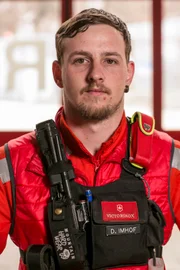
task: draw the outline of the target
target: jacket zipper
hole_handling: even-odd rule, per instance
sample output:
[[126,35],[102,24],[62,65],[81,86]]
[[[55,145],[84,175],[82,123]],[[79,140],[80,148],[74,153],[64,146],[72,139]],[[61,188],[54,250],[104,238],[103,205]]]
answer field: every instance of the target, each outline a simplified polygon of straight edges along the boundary
[[94,171],[95,173],[94,178],[94,182],[93,186],[96,186],[96,180],[98,172],[98,171],[100,167],[100,166],[104,163],[100,164],[99,160],[96,160],[94,163],[95,166]]

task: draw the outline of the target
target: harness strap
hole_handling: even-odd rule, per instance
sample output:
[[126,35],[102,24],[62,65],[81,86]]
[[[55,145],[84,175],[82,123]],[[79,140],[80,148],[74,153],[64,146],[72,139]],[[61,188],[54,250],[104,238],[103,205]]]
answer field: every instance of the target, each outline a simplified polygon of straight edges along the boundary
[[55,266],[53,256],[53,251],[51,246],[49,245],[30,245],[27,250],[28,251],[24,251],[20,249],[20,252],[21,258],[23,262],[27,267],[28,270],[32,269],[35,270],[55,270]]
[[[48,221],[50,237],[52,244],[57,265],[63,270],[69,269],[76,270],[84,269],[84,265],[85,257],[83,247],[79,242],[79,237],[83,235],[86,236],[86,232],[81,230],[81,221],[85,222],[85,217],[79,218],[78,213],[79,203],[75,202],[71,191],[70,182],[74,180],[75,176],[73,167],[70,161],[67,159],[64,146],[55,123],[53,120],[48,120],[36,125],[36,135],[38,146],[40,151],[44,169],[50,182],[50,186],[51,194],[47,209],[48,213]],[[34,270],[33,266],[31,269]]]
[[132,165],[139,168],[144,168],[148,169],[151,161],[152,152],[153,134],[155,126],[155,122],[154,118],[146,115],[139,112],[136,112],[132,117],[130,121],[131,121],[131,130],[130,139],[129,160]]
[[[128,139],[128,150],[126,155],[126,159],[124,159],[122,164],[124,169],[128,172],[137,176],[147,184],[146,180],[142,176],[148,169],[151,161],[152,155],[152,151],[153,135],[155,126],[155,122],[154,118],[146,115],[136,111],[129,121],[130,125],[129,124]],[[164,238],[163,230],[159,230],[156,225],[156,232],[154,240],[153,238],[154,232],[152,233],[149,229],[149,240],[147,245],[149,250],[149,257],[153,259],[154,267],[156,264],[156,258],[162,258],[162,246]],[[149,191],[147,196],[151,211],[153,214],[149,219],[150,227],[154,227],[154,220],[162,229],[166,225],[164,217],[161,210],[155,202],[149,200],[150,194],[150,190],[148,185],[147,187]]]

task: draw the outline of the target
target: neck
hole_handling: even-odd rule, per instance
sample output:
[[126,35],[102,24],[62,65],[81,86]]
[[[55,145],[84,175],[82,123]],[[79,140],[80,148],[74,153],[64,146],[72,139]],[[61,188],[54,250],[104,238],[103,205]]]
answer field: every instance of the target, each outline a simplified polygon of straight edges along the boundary
[[94,155],[100,148],[102,144],[108,140],[118,127],[122,118],[123,113],[123,109],[118,109],[116,113],[109,118],[102,121],[92,122],[94,121],[89,121],[82,119],[82,118],[69,113],[65,110],[65,116],[67,124],[76,136],[82,143],[91,154]]

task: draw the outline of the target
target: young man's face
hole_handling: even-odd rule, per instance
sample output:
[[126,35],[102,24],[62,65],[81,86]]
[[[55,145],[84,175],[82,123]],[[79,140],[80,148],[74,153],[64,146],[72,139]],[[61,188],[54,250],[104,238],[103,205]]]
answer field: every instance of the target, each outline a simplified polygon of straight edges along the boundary
[[122,111],[124,104],[124,93],[125,85],[130,85],[134,71],[134,64],[130,61],[127,65],[125,54],[125,44],[121,33],[109,25],[101,24],[100,25],[91,25],[85,32],[79,33],[74,38],[66,38],[63,42],[63,48],[64,48],[62,65],[59,73],[54,76],[55,78],[62,81],[62,85],[64,89],[64,101],[65,109],[72,110],[80,115],[85,119],[94,120],[104,120],[120,110]]

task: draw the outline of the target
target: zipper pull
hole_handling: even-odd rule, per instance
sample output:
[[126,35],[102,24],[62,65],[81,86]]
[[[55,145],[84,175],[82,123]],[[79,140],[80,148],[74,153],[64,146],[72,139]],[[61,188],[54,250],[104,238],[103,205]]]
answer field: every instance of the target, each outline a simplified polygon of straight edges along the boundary
[[[155,258],[151,258],[148,262],[148,270],[163,270],[166,268],[164,268],[165,266],[162,258]],[[154,263],[154,259],[155,259],[155,265]]]
[[96,171],[100,168],[99,167],[96,163],[95,168],[95,172],[98,172]]
[[98,169],[99,169],[100,165],[100,164],[99,160],[94,160],[94,164],[95,168],[94,169],[96,173]]

